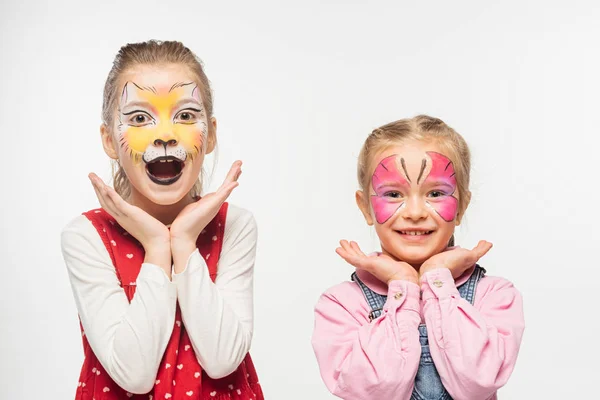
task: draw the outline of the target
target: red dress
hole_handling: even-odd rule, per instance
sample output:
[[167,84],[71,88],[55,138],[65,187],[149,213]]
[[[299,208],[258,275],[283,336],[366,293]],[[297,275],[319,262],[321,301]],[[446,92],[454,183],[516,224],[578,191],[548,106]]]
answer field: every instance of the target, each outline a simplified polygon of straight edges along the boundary
[[[254,366],[249,354],[245,358],[234,373],[220,379],[212,379],[203,371],[196,358],[189,338],[182,321],[179,305],[177,304],[175,322],[172,333],[158,371],[154,388],[149,393],[141,395],[129,393],[117,385],[106,372],[94,354],[82,329],[82,335],[85,359],[82,367],[75,400],[105,400],[128,399],[163,400],[198,399],[232,399],[237,400],[264,399]],[[84,213],[99,233],[110,255],[121,285],[130,302],[133,298],[136,288],[136,279],[140,271],[144,256],[144,250],[138,241],[121,228],[111,216],[102,209],[96,209]],[[198,237],[197,246],[208,266],[211,279],[215,280],[217,273],[217,265],[222,246],[227,210],[227,202],[221,208],[218,214]]]

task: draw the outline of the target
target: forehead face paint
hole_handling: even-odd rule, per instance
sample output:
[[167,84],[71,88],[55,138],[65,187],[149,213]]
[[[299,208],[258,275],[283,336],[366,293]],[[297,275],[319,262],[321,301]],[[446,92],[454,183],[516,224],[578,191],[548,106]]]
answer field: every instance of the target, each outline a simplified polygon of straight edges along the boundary
[[[382,160],[376,168],[372,177],[372,185],[375,195],[371,195],[371,202],[377,222],[381,224],[385,223],[398,209],[404,206],[404,199],[401,197],[394,197],[396,193],[400,191],[404,192],[411,186],[406,177],[400,173],[397,163],[398,159],[397,155],[392,155]],[[404,160],[400,159],[403,170],[405,170]]]
[[[427,158],[422,159],[419,174],[416,180],[412,179],[408,173],[405,159],[397,155],[388,156],[378,164],[372,177],[372,185],[375,195],[371,195],[371,202],[377,222],[382,224],[388,221],[400,208],[405,207],[405,197],[412,187],[425,186],[429,193],[425,199],[425,204],[436,212],[444,221],[449,222],[455,219],[458,206],[458,200],[454,195],[457,186],[453,164],[446,156],[436,152],[427,152]],[[429,196],[435,192],[438,196]]]
[[204,108],[197,85],[193,82],[177,83],[167,90],[158,90],[153,87],[141,87],[133,82],[127,82],[123,90],[118,112],[119,118],[117,129],[119,133],[119,143],[137,163],[143,160],[147,164],[160,157],[173,157],[184,163],[189,155],[191,159],[201,152],[202,147],[205,143],[208,130]]
[[458,206],[458,200],[454,196],[457,186],[454,167],[452,161],[442,154],[435,152],[426,152],[431,161],[431,168],[429,173],[423,183],[425,185],[434,185],[433,189],[441,195],[434,197],[427,197],[427,204],[436,211],[438,215],[447,222],[453,221],[456,217]]

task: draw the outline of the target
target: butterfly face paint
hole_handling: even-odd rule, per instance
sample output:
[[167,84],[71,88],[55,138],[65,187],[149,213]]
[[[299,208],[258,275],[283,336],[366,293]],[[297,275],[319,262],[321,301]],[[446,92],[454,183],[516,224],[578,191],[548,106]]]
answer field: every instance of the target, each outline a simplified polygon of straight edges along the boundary
[[378,224],[384,224],[400,209],[406,206],[406,196],[413,190],[426,191],[427,194],[424,199],[425,205],[431,208],[446,222],[455,220],[458,207],[458,201],[454,194],[456,190],[456,182],[453,164],[446,156],[436,152],[426,152],[426,157],[421,160],[419,171],[412,179],[409,175],[405,159],[398,155],[394,155],[384,158],[377,166],[372,177],[372,187],[375,193],[371,198],[372,207]]
[[148,164],[155,162],[176,162],[185,163],[188,157],[192,159],[200,152],[205,144],[208,130],[204,108],[198,87],[194,82],[178,83],[167,90],[158,90],[153,87],[141,87],[133,82],[127,82],[123,90],[118,111],[119,119],[117,128],[119,135],[119,143],[133,159],[135,163],[144,162]]
[[427,204],[431,207],[447,222],[453,221],[457,217],[458,203],[458,199],[454,196],[457,186],[454,167],[452,162],[445,156],[439,153],[433,152],[427,152],[431,163],[431,169],[423,184],[426,185],[431,185],[433,190],[430,194],[436,194],[436,196],[427,196]]
[[402,166],[402,160],[396,155],[392,155],[382,160],[376,168],[372,177],[372,185],[375,195],[371,195],[371,203],[378,223],[383,224],[400,208],[404,206],[404,198],[394,196],[397,191],[404,192],[411,186],[405,177],[400,172],[397,164],[398,158]]

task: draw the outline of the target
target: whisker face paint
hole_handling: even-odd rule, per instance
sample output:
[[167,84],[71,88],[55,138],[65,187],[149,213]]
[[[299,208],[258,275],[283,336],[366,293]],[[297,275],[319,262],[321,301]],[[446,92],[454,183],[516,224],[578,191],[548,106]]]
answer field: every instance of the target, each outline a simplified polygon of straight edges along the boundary
[[125,84],[120,101],[118,113],[118,123],[117,127],[119,144],[136,163],[144,162],[148,164],[157,160],[161,157],[175,159],[182,163],[197,156],[205,145],[208,129],[204,107],[197,85],[193,82],[184,82],[173,84],[169,90],[158,90],[153,87],[144,87],[130,81]]

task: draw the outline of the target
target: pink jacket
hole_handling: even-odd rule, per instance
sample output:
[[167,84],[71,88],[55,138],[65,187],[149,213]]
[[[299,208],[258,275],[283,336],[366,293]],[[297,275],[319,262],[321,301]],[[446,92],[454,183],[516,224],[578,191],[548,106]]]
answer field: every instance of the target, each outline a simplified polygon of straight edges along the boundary
[[393,399],[410,399],[421,355],[418,327],[420,323],[425,323],[428,329],[430,352],[444,386],[454,400],[496,400],[496,391],[506,383],[515,365],[524,329],[524,320],[521,295],[511,283],[502,278],[485,276],[478,284],[473,305],[461,298],[456,287],[467,281],[474,269],[469,270],[455,282],[449,270],[444,267],[425,273],[420,286],[406,281],[392,281],[388,287],[366,271],[357,270],[358,277],[373,291],[388,296],[382,316],[369,323],[370,309],[358,285],[353,282],[345,282],[331,288],[322,295],[315,308],[315,326],[312,342],[322,377],[328,389],[335,395],[346,400]]

